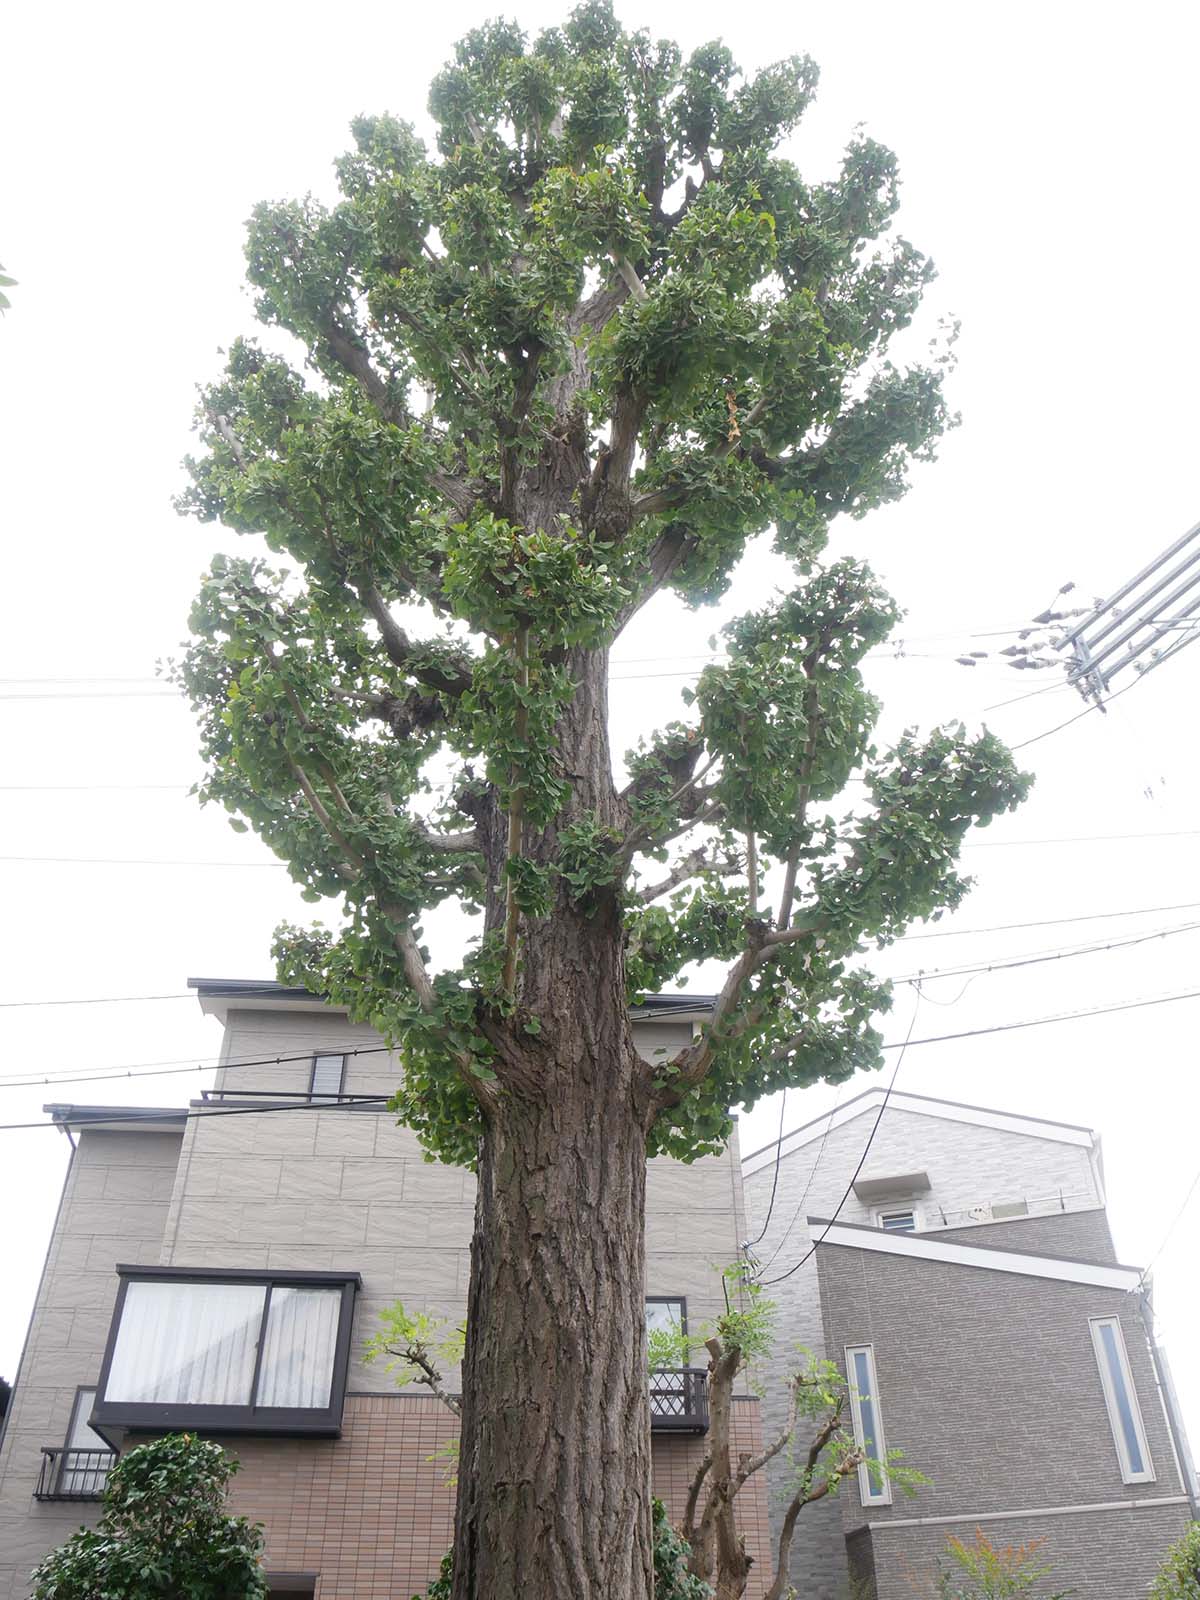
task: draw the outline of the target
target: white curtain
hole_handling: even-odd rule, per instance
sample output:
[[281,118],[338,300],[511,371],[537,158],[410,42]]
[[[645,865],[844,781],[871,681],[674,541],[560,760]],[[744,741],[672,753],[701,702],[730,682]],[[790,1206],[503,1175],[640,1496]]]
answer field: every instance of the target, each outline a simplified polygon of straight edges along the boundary
[[106,1400],[153,1404],[250,1405],[257,1342],[266,1291],[264,1285],[134,1280],[128,1286],[105,1395]]
[[272,1290],[257,1398],[257,1406],[324,1409],[329,1405],[342,1290],[335,1288],[293,1288],[277,1286]]

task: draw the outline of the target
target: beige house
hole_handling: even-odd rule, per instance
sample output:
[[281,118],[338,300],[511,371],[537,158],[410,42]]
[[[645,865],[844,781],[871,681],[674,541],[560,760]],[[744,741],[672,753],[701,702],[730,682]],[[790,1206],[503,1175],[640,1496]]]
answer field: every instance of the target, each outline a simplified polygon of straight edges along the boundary
[[[377,1034],[305,993],[271,984],[198,981],[199,1003],[225,1025],[221,1064],[213,1089],[186,1108],[47,1107],[75,1146],[0,1450],[0,1600],[25,1597],[29,1571],[46,1552],[98,1514],[98,1495],[114,1452],[152,1433],[188,1426],[214,1437],[242,1459],[233,1506],[265,1524],[272,1593],[342,1600],[403,1600],[426,1587],[450,1541],[454,1498],[437,1453],[455,1434],[454,1416],[422,1389],[404,1389],[361,1356],[380,1310],[396,1300],[456,1320],[465,1313],[474,1181],[464,1170],[428,1163],[414,1138],[385,1108],[400,1068]],[[650,1163],[647,1214],[647,1318],[678,1317],[696,1329],[723,1306],[720,1273],[746,1235],[736,1139],[725,1154],[686,1166],[663,1158]],[[677,1511],[703,1446],[706,1413],[702,1373],[656,1374],[651,1393],[655,1489]],[[649,1056],[684,1042],[707,1011],[702,1001],[661,998],[633,1016],[639,1047]],[[755,1484],[746,1522],[759,1595],[770,1570],[764,1491]],[[747,1446],[759,1439],[758,1401],[746,1395],[736,1405],[739,1433]]]

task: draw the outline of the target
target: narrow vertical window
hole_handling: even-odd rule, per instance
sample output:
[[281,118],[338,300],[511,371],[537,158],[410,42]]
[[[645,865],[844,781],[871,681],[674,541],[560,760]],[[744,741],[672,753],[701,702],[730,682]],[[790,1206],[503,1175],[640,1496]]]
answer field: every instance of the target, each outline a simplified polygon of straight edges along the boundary
[[1103,1391],[1123,1480],[1128,1484],[1155,1481],[1155,1475],[1148,1448],[1143,1423],[1119,1320],[1115,1317],[1090,1319],[1090,1327]]
[[883,1466],[886,1456],[886,1447],[879,1401],[872,1345],[846,1348],[845,1354],[855,1440],[868,1458],[881,1464],[874,1474],[864,1463],[858,1470],[860,1497],[863,1505],[887,1505],[892,1503],[891,1487]]
[[345,1055],[314,1055],[310,1088],[310,1097],[329,1097],[341,1095],[345,1071]]

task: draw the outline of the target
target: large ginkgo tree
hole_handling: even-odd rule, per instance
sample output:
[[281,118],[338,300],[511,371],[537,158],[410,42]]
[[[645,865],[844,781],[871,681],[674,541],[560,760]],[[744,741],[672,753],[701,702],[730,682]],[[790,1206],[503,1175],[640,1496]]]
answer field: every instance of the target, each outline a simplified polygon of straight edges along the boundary
[[[400,1047],[404,1068],[395,1109],[434,1156],[478,1171],[454,1565],[458,1600],[647,1600],[653,1579],[643,1315],[643,1201],[647,1154],[692,1158],[722,1147],[734,1103],[878,1065],[887,990],[857,957],[965,893],[955,862],[966,832],[1019,800],[1025,783],[996,739],[949,727],[877,752],[859,662],[893,628],[898,611],[859,561],[821,559],[831,522],[895,499],[949,422],[939,368],[891,364],[888,340],[911,321],[932,270],[922,254],[889,231],[898,196],[895,158],[871,139],[854,137],[836,178],[810,183],[777,151],[814,93],[816,67],[797,56],[744,78],[722,44],[693,53],[621,28],[606,0],[589,0],[532,42],[506,22],[472,32],[431,88],[434,150],[393,117],[362,117],[337,171],[342,199],[262,204],[250,221],[247,256],[259,320],[291,337],[233,343],[223,377],[203,391],[185,510],[264,540],[283,562],[217,557],[196,601],[182,679],[200,713],[207,774],[202,789],[277,851],[310,898],[341,902],[333,931],[280,929],[277,972],[372,1022]],[[609,743],[608,656],[630,619],[668,590],[696,607],[720,598],[748,542],[759,537],[791,565],[794,587],[734,621],[674,723],[646,733],[617,776]],[[633,1047],[628,1006],[700,961],[728,969],[708,1026],[678,1055],[647,1064]],[[432,970],[421,918],[450,900],[478,921],[461,966]]]

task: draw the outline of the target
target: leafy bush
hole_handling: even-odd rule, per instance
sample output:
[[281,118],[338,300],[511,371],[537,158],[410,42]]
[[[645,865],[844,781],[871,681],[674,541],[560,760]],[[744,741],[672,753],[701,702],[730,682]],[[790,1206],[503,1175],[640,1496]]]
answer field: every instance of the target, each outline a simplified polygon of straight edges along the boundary
[[[1005,1600],[1030,1593],[1039,1582],[1050,1574],[1050,1566],[1037,1562],[1043,1540],[1034,1540],[1027,1544],[996,1548],[977,1527],[973,1543],[967,1544],[953,1535],[947,1539],[944,1559],[939,1564],[936,1589],[937,1600]],[[1071,1591],[1057,1591],[1047,1600],[1066,1600]]]
[[1200,1600],[1200,1523],[1194,1523],[1182,1539],[1169,1550],[1150,1592],[1150,1600]]
[[104,1490],[102,1515],[95,1529],[81,1529],[43,1561],[32,1575],[32,1600],[156,1600],[266,1600],[268,1591],[260,1560],[263,1538],[261,1527],[225,1513],[228,1482],[239,1467],[218,1446],[189,1434],[168,1435],[130,1451],[113,1467]]

